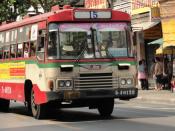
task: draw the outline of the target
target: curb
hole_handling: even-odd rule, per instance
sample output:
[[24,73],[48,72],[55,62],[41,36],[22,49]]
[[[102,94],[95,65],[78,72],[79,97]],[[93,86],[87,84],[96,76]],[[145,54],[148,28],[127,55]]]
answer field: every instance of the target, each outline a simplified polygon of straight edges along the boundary
[[148,97],[150,98],[146,97],[138,96],[139,97],[135,98],[137,100],[149,102],[153,103],[166,104],[174,104],[175,106],[175,98],[166,99],[158,98],[152,98]]

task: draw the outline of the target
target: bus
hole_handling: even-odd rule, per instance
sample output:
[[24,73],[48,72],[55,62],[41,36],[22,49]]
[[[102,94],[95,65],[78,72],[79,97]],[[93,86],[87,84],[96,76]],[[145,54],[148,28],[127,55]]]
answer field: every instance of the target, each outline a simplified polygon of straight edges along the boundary
[[89,109],[97,109],[100,115],[104,117],[107,117],[111,115],[113,111],[115,102],[114,99],[127,100],[137,97],[138,93],[136,86],[136,62],[133,49],[131,22],[130,16],[126,13],[110,9],[95,9],[73,8],[69,6],[64,6],[62,9],[54,10],[48,13],[38,15],[22,19],[22,20],[6,24],[0,25],[0,111],[8,111],[9,109],[10,101],[13,100],[26,103],[24,104],[32,114],[34,118],[39,119],[46,117],[46,115],[51,113],[53,109],[73,107],[89,107]]

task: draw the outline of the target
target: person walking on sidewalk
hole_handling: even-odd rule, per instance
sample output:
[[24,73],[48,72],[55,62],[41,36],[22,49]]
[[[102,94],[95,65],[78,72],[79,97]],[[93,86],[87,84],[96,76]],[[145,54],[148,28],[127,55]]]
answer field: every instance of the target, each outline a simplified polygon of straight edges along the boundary
[[142,90],[143,90],[147,89],[148,91],[148,86],[147,82],[148,84],[147,79],[145,68],[144,60],[140,60],[139,62],[138,69],[138,78],[141,84],[141,86]]
[[163,85],[162,85],[163,71],[163,63],[161,62],[159,57],[155,57],[155,62],[156,62],[155,66],[154,75],[156,79],[156,88],[154,89],[158,90],[161,90]]
[[154,59],[153,57],[152,62],[150,69],[150,74],[153,79],[153,80],[155,87],[153,88],[156,88],[156,84],[155,71],[155,64],[156,66],[155,57]]

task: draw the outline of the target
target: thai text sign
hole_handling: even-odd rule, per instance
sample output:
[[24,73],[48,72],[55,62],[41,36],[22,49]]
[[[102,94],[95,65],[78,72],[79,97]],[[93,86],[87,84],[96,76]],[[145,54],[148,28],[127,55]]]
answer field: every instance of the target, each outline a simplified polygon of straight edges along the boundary
[[15,63],[11,62],[13,63],[1,63],[0,66],[0,79],[21,79],[25,78],[25,62],[13,62]]
[[103,8],[108,8],[108,5],[107,0],[85,0],[85,8],[94,8],[98,9]]

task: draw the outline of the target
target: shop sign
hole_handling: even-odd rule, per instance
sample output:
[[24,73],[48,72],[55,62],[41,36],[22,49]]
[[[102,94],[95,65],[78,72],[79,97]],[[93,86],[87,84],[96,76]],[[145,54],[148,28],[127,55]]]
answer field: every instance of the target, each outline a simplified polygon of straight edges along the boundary
[[93,8],[97,9],[104,8],[108,8],[108,4],[107,0],[85,0],[85,8]]
[[151,20],[160,20],[160,8],[158,7],[155,7],[151,8]]
[[165,20],[167,19],[162,20],[162,25],[163,37],[164,41],[168,44],[169,43],[170,44],[171,43],[175,43],[175,30],[174,32],[175,26],[175,18],[168,18],[170,19]]
[[146,7],[154,7],[152,6],[156,7],[160,5],[159,4],[158,0],[132,0],[132,10],[133,10]]

